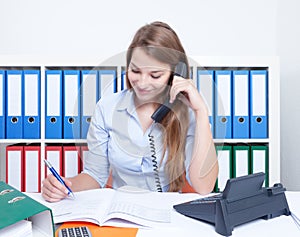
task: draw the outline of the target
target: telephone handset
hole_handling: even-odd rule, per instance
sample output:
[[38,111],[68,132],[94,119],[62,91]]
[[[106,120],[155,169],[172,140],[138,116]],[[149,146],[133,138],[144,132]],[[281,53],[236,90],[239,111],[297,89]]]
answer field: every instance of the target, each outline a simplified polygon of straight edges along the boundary
[[[162,104],[159,107],[152,115],[151,118],[156,122],[160,123],[161,121],[171,109],[173,105],[173,102],[172,105],[169,101],[169,96],[166,101]],[[180,61],[176,66],[173,75],[178,76],[185,78],[187,77],[187,65],[183,62]]]

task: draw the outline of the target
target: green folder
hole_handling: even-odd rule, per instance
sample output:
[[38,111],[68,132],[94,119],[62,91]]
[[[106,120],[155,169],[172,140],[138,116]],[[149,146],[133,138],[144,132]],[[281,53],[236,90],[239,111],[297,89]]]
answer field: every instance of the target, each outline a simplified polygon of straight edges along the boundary
[[55,232],[54,227],[53,219],[52,210],[38,202],[4,182],[0,180],[0,229],[4,228],[17,222],[25,219],[31,221],[33,229],[46,235],[47,236],[51,236],[53,237]]
[[234,178],[250,174],[251,171],[250,166],[250,146],[243,144],[238,144],[233,146],[233,160],[232,165],[233,165],[232,169],[233,173],[232,174]]
[[265,187],[269,187],[269,159],[268,146],[266,145],[259,145],[261,144],[255,145],[253,144],[251,147],[251,173],[264,172],[265,174],[265,180],[264,185]]
[[230,145],[225,144],[223,145],[216,145],[216,149],[218,160],[219,167],[219,171],[218,178],[217,178],[214,191],[217,192],[222,192],[225,187],[226,183],[228,179],[232,178],[232,146]]

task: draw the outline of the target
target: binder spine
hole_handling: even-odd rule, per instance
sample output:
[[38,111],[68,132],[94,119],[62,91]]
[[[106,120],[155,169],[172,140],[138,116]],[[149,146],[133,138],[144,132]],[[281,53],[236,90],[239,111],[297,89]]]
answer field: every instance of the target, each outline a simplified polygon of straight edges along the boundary
[[6,147],[6,183],[14,187],[23,193],[24,189],[24,178],[23,180],[24,172],[24,150],[22,145],[12,145]]
[[6,77],[6,93],[7,97],[6,106],[6,138],[10,139],[23,139],[23,121],[22,116],[23,112],[22,101],[22,94],[23,72],[20,70],[8,70]]
[[203,97],[206,103],[209,113],[209,119],[212,135],[214,138],[215,136],[215,125],[214,121],[215,109],[214,103],[215,105],[215,94],[214,71],[212,70],[198,70],[197,75],[197,86],[198,90]]
[[40,89],[40,70],[24,70],[23,97],[23,109],[24,107],[23,116],[23,134],[24,138],[32,139],[36,139],[40,138],[40,96],[41,98]]
[[46,101],[45,99],[46,104],[45,108],[46,108],[45,112],[46,112],[45,116],[46,120],[45,125],[45,135],[46,139],[61,139],[62,137],[62,81],[62,70],[48,70],[45,72],[46,80]]
[[98,71],[99,77],[99,89],[98,96],[99,94],[99,99],[105,94],[111,94],[117,92],[117,82],[116,71],[114,70],[100,70]]
[[[45,147],[45,159],[47,159],[58,173],[58,174],[62,176],[63,175],[62,160],[62,146],[57,145],[51,146],[49,146],[49,145]],[[46,178],[47,176],[47,175],[51,174],[51,173],[48,168],[44,164],[45,176]]]
[[90,125],[91,119],[92,116],[98,99],[98,74],[96,70],[90,71],[85,71],[85,70],[81,72],[81,125],[81,137],[82,139],[86,139],[87,133]]
[[6,122],[6,118],[5,120],[6,114],[5,110],[6,106],[6,94],[5,90],[6,86],[5,82],[6,80],[5,76],[5,72],[4,70],[0,70],[0,139],[4,139],[6,135],[5,134],[6,130],[5,132],[6,125],[5,127]]
[[244,138],[246,139],[250,137],[249,134],[250,131],[249,126],[249,70],[239,70],[237,71],[233,71],[232,91],[233,97],[232,95],[233,104],[232,109],[233,113],[232,118],[233,122],[232,127],[232,138]]
[[268,138],[268,75],[266,70],[251,70],[250,73],[250,97],[251,101],[250,112],[251,119],[250,120],[250,138]]
[[80,139],[80,128],[81,124],[80,117],[80,70],[65,70],[63,74],[63,106],[63,138],[68,139]]
[[23,177],[24,181],[24,191],[27,192],[40,192],[41,190],[41,169],[40,171],[41,163],[41,149],[39,145],[31,145],[27,146],[24,146],[24,173]]
[[216,70],[215,73],[215,79],[217,91],[216,89],[215,94],[215,137],[221,139],[223,138],[228,139],[232,138],[232,93],[232,72],[228,70]]

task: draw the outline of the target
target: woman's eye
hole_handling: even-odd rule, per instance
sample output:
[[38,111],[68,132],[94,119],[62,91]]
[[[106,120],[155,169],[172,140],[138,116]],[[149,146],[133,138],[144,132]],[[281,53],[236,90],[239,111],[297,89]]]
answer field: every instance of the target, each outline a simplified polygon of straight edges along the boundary
[[150,76],[154,79],[157,79],[161,77],[161,75],[152,75]]
[[135,69],[131,69],[132,72],[135,73],[139,73],[139,71]]

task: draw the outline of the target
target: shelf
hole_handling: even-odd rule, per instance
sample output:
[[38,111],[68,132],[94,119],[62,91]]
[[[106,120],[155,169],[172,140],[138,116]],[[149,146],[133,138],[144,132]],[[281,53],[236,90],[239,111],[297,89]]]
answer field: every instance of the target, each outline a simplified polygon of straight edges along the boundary
[[[269,150],[269,185],[280,182],[280,106],[280,96],[279,89],[280,85],[279,80],[279,57],[227,57],[223,56],[205,57],[193,56],[188,58],[192,69],[194,83],[197,83],[197,70],[200,68],[220,68],[224,69],[229,68],[263,68],[268,69],[268,97],[269,135],[267,139],[214,139],[214,144],[221,144],[226,143],[231,145],[238,144],[258,144],[267,145]],[[21,143],[41,143],[41,158],[43,159],[45,155],[45,147],[48,145],[74,143],[80,145],[86,144],[86,139],[45,139],[45,71],[49,68],[65,68],[69,67],[76,68],[87,68],[114,67],[117,71],[118,81],[117,86],[120,91],[120,76],[126,64],[125,53],[112,58],[108,60],[104,60],[98,57],[87,58],[77,57],[79,58],[67,57],[62,58],[48,57],[42,58],[33,56],[17,55],[0,55],[0,68],[32,68],[39,69],[41,73],[41,121],[40,125],[41,139],[0,139],[0,165],[0,179],[5,178],[5,147],[12,144]],[[42,166],[42,175],[44,170]]]

